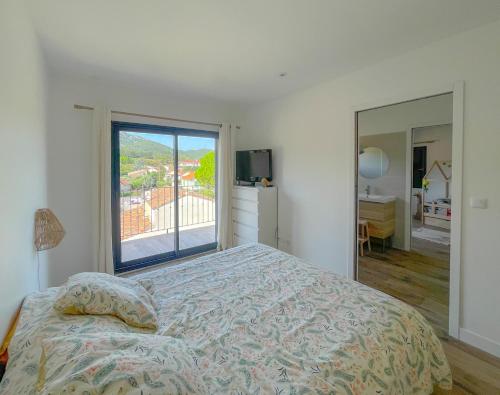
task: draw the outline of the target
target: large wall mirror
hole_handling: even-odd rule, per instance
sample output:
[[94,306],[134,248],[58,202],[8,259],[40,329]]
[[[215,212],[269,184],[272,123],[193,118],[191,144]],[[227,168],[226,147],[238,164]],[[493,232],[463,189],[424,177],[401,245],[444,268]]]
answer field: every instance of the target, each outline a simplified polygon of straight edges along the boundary
[[370,179],[378,178],[387,174],[389,167],[389,159],[386,153],[382,149],[375,147],[368,147],[361,150],[359,157],[359,173],[362,177]]

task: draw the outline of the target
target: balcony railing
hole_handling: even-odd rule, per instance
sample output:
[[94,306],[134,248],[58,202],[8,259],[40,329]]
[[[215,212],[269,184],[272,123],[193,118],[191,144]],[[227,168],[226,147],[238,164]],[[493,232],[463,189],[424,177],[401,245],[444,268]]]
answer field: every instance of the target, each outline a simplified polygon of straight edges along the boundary
[[[173,186],[137,189],[129,192],[122,191],[120,201],[120,212],[121,240],[125,240],[138,237],[145,234],[164,231],[166,233],[175,232],[175,191]],[[206,225],[215,224],[215,192],[213,188],[206,188],[198,186],[178,186],[178,193],[179,229]]]

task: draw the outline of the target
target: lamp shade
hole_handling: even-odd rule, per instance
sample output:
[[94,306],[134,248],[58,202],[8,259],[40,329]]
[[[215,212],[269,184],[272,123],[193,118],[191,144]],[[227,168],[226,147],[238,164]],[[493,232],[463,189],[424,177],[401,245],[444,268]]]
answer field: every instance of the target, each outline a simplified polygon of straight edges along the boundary
[[37,251],[47,250],[56,247],[61,241],[65,235],[65,231],[62,225],[55,215],[50,209],[45,208],[43,209],[38,209],[35,214],[35,246]]

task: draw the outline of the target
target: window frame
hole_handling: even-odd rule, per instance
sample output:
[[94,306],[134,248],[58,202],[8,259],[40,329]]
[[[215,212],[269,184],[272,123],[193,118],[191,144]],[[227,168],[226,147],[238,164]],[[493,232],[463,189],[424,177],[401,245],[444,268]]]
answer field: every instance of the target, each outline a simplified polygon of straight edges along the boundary
[[[413,147],[412,152],[412,188],[421,189],[422,187],[422,180],[424,179],[427,172],[427,161],[428,149],[427,145],[419,145]],[[423,171],[419,170],[420,169],[415,169],[415,151],[422,151],[420,154],[423,159],[422,167]],[[416,174],[418,172],[422,173],[421,178]],[[420,178],[420,184],[416,184],[416,181]]]
[[[219,136],[218,132],[203,130],[160,125],[115,121],[111,121],[111,205],[112,227],[112,246],[114,273],[122,273],[164,263],[217,249],[218,220],[217,216],[218,208],[218,142]],[[174,136],[174,168],[175,214],[174,251],[167,252],[124,262],[121,259],[121,233],[120,200],[120,132],[124,127],[128,131],[167,135]],[[211,138],[215,139],[215,213],[215,242],[180,250],[179,245],[179,225],[178,191],[179,185],[177,176],[178,168],[178,138],[182,136],[186,136]]]

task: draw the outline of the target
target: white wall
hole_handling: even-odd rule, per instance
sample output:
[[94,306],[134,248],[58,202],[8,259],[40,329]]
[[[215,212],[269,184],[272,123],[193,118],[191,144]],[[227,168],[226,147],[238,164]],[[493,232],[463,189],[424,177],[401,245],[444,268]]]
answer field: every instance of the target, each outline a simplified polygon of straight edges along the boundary
[[[500,156],[497,151],[500,144],[500,76],[498,69],[500,62],[500,21],[449,38],[337,79],[331,80],[279,100],[253,107],[247,113],[238,136],[237,148],[273,148],[275,179],[279,187],[279,226],[281,247],[340,273],[347,274],[349,252],[353,249],[348,243],[350,225],[354,222],[353,213],[347,209],[351,206],[354,146],[352,122],[353,106],[367,105],[388,98],[405,96],[450,85],[457,80],[465,80],[464,155],[462,241],[461,337],[477,345],[488,344],[491,352],[500,353],[500,297],[498,283],[500,272],[497,231],[500,220],[500,183],[491,169],[500,169]],[[471,195],[489,198],[488,210],[471,209],[467,204]]]
[[[452,128],[451,124],[437,126],[417,128],[413,130],[413,146],[427,146],[427,171],[429,171],[435,161],[451,161],[452,157]],[[419,144],[419,142],[431,141],[435,140],[434,142],[430,143]]]
[[[36,262],[33,240],[35,209],[46,206],[46,132],[45,87],[46,81],[43,61],[33,29],[22,2],[18,0],[2,0],[0,4],[0,130],[1,136],[0,175],[0,339],[3,337],[12,316],[25,295],[37,289]],[[45,255],[41,253],[42,273],[42,286],[45,282]]]
[[418,125],[440,125],[452,122],[453,110],[453,94],[445,94],[397,104],[368,110],[359,112],[358,119],[358,131],[360,136],[384,133],[401,132]]
[[50,77],[48,148],[48,194],[49,204],[57,213],[67,232],[64,243],[50,251],[50,259],[49,286],[59,285],[74,273],[93,270],[95,266],[94,256],[95,239],[93,216],[93,190],[95,182],[93,178],[91,131],[92,127],[92,111],[74,109],[73,104],[94,105],[106,105],[115,110],[154,115],[160,115],[200,121],[224,121],[230,119],[231,107],[225,103],[207,99],[183,97],[171,92],[141,89],[131,84],[126,86],[122,84],[52,71]]

